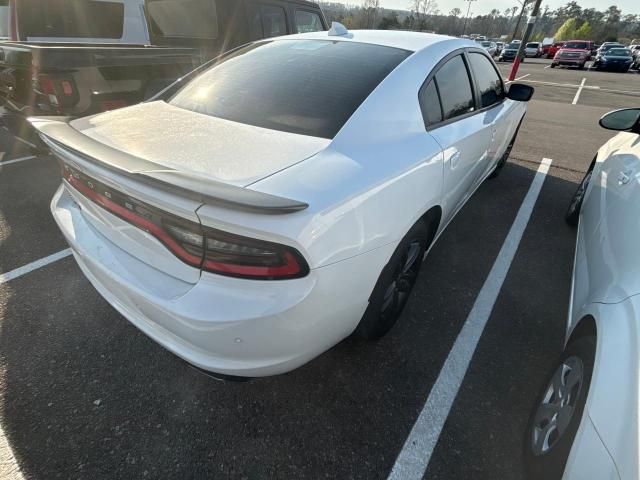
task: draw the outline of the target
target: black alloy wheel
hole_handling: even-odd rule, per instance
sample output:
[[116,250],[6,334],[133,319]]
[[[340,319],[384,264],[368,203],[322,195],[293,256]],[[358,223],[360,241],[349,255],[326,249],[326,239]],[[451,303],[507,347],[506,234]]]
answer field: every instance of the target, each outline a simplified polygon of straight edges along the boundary
[[394,326],[406,305],[419,274],[427,247],[435,236],[437,225],[429,226],[420,219],[410,230],[401,241],[387,264],[382,271],[370,297],[367,309],[353,335],[365,339],[374,340],[382,337]]
[[567,224],[574,227],[578,225],[580,213],[585,194],[591,179],[593,170],[595,165],[595,157],[589,168],[575,192],[571,200],[568,208],[565,214],[565,220]]

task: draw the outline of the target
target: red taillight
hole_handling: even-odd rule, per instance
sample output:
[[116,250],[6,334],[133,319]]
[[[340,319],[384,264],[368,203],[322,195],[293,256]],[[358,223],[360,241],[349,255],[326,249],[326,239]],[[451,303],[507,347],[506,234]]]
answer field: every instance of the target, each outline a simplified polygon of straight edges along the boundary
[[40,75],[38,79],[40,90],[43,94],[52,95],[56,95],[55,87],[54,83],[52,79],[44,75]]
[[79,192],[106,210],[152,235],[165,245],[172,253],[186,263],[213,273],[229,276],[253,279],[270,280],[298,278],[307,275],[309,271],[307,263],[296,249],[283,245],[242,236],[209,228],[203,229],[199,224],[176,217],[116,191],[66,165],[63,165],[63,178]]

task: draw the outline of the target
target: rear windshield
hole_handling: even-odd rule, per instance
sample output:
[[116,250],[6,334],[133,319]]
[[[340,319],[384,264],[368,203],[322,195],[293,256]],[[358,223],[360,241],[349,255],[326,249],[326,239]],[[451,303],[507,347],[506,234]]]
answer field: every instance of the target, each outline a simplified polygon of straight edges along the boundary
[[631,51],[625,48],[613,48],[609,50],[606,53],[607,56],[631,56]]
[[275,130],[332,139],[353,113],[383,79],[412,52],[395,48],[352,42],[321,40],[281,40],[255,43],[241,48],[224,57],[188,83],[169,100],[169,104],[193,111],[237,122]]
[[122,38],[124,21],[124,3],[116,2],[89,0],[20,0],[18,16],[20,20],[19,30],[21,38],[28,39],[33,37],[54,38],[81,38],[118,39]]
[[164,37],[177,38],[181,37],[186,38],[217,39],[218,35],[218,21],[215,0],[146,0],[147,11],[152,32],[156,35]]
[[540,45],[537,43],[528,43],[527,42],[526,47],[532,48],[536,48]]
[[585,42],[566,42],[563,47],[563,48],[572,49],[579,49],[588,50],[589,48],[588,44]]

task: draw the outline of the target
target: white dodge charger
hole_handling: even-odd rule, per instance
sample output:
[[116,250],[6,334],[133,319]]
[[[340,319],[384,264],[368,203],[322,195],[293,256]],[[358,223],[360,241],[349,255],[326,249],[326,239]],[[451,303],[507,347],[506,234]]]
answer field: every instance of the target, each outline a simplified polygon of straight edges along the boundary
[[148,336],[195,366],[218,374],[249,377],[277,374],[298,367],[353,333],[366,338],[379,338],[394,325],[407,300],[427,249],[482,181],[504,166],[533,89],[516,83],[507,88],[489,55],[473,41],[413,32],[348,31],[338,24],[329,32],[317,32],[255,42],[236,49],[192,72],[147,103],[69,122],[49,117],[31,120],[62,165],[63,183],[52,201],[52,211],[83,272],[108,302]]
[[524,451],[531,479],[562,478],[566,480],[637,480],[640,476],[640,225],[638,213],[640,202],[640,108],[613,111],[601,118],[600,123],[604,128],[622,131],[600,148],[570,205],[567,215],[568,224],[578,224],[576,249],[565,348],[541,392],[530,419]]

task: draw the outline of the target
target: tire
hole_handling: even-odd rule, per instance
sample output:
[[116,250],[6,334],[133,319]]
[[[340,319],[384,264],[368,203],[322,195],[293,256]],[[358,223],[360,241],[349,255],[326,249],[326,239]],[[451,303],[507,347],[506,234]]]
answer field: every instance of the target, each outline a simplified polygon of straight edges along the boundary
[[516,140],[522,120],[521,121],[516,130],[514,134],[503,155],[496,165],[495,169],[489,176],[490,180],[491,179],[497,178],[507,162],[511,152],[513,146]]
[[403,311],[419,273],[426,248],[435,235],[437,226],[429,226],[421,219],[409,231],[401,241],[381,273],[369,299],[369,304],[359,324],[354,333],[355,337],[368,340],[376,340],[385,335],[395,324]]
[[579,218],[584,196],[590,181],[595,163],[595,158],[589,168],[575,192],[571,200],[568,208],[565,214],[565,220],[567,224],[574,227],[578,225]]
[[578,65],[578,69],[583,70],[585,66],[584,62],[583,64]]
[[[576,434],[582,418],[591,381],[595,359],[596,340],[594,336],[585,336],[577,339],[568,344],[540,392],[532,411],[525,434],[523,453],[526,477],[530,479],[561,479]],[[562,392],[560,400],[557,394],[558,390]]]
[[552,63],[550,66],[550,68],[555,68],[556,66],[556,64]]

